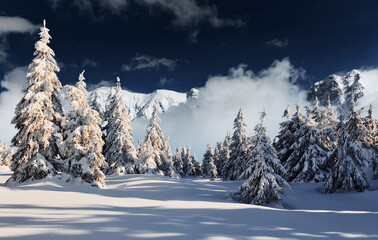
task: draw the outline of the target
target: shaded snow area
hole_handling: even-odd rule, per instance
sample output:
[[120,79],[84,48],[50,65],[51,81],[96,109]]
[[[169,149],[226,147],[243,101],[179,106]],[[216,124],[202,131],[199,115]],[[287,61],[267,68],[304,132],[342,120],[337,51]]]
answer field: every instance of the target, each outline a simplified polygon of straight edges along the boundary
[[66,182],[55,178],[5,188],[4,183],[11,173],[4,166],[0,171],[0,239],[155,239],[222,239],[226,240],[237,239],[378,239],[378,233],[378,181],[371,182],[372,189],[363,193],[331,194],[326,195],[322,193],[322,184],[309,183],[311,184],[298,183],[292,184],[292,189],[288,191],[285,200],[286,209],[277,209],[238,203],[225,197],[228,191],[236,191],[241,182],[237,181],[229,182],[213,181],[203,178],[191,178],[177,179],[156,175],[137,175],[115,176],[107,178],[107,189],[101,189],[73,182]]

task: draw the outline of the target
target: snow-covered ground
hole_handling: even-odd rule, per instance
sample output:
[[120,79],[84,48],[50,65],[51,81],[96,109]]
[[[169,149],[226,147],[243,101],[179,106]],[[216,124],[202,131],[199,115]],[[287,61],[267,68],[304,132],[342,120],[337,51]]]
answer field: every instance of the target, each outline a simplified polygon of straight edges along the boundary
[[322,184],[306,184],[300,183],[292,184],[292,190],[288,191],[285,201],[286,209],[278,209],[242,204],[226,198],[227,191],[235,191],[241,182],[210,181],[203,178],[172,179],[168,177],[153,175],[132,175],[111,177],[107,178],[107,189],[100,189],[73,182],[67,183],[57,179],[49,179],[13,187],[5,187],[4,183],[11,173],[4,166],[0,171],[0,239],[147,239],[256,239],[378,239],[378,181],[372,182],[372,190],[362,193],[355,193],[326,195],[321,193]]

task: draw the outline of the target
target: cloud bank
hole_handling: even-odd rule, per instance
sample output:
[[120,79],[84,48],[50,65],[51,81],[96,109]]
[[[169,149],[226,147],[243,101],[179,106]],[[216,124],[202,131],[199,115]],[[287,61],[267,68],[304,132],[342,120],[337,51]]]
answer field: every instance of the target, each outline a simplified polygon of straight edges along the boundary
[[9,33],[31,33],[37,30],[38,29],[38,25],[33,24],[29,21],[23,18],[19,17],[0,16],[0,35],[3,35]]
[[0,123],[0,141],[3,140],[7,142],[10,145],[11,138],[16,134],[16,130],[12,124],[11,126],[11,121],[14,116],[14,113],[16,106],[21,99],[23,95],[21,91],[27,82],[26,75],[27,67],[19,67],[14,69],[10,72],[6,74],[0,83],[1,87],[6,90],[0,93],[0,116],[1,114]]
[[[284,60],[274,62],[270,67],[255,74],[250,70],[248,70],[246,64],[241,64],[237,67],[231,68],[228,75],[224,76],[213,76],[209,78],[205,86],[199,89],[200,90],[198,98],[180,106],[171,108],[167,113],[161,115],[162,120],[161,125],[165,135],[170,136],[171,145],[174,150],[178,146],[186,146],[190,145],[192,149],[197,155],[201,159],[208,143],[214,146],[217,141],[222,141],[228,131],[232,133],[233,121],[236,116],[239,109],[243,109],[248,134],[252,136],[254,127],[259,121],[259,113],[265,108],[268,115],[266,124],[274,137],[279,129],[279,123],[284,120],[281,117],[288,103],[293,111],[298,100],[304,101],[305,92],[297,87],[294,83],[299,77],[303,76],[303,70],[296,68],[290,63],[289,59],[282,59]],[[136,139],[143,139],[147,122],[146,120],[137,120],[133,122],[134,135]]]
[[9,45],[6,36],[11,33],[32,33],[37,30],[39,26],[37,25],[32,24],[31,22],[26,19],[20,17],[0,16],[0,62],[3,63],[5,62],[8,56],[8,49]]

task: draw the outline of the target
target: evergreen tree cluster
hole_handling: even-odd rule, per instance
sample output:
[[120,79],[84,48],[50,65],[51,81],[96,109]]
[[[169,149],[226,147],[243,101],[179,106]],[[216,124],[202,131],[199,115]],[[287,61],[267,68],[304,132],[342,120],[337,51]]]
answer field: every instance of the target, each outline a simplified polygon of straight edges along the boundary
[[313,107],[306,107],[307,111],[306,117],[301,113],[299,103],[297,106],[297,110],[290,119],[287,109],[283,115],[288,119],[280,124],[280,131],[273,145],[276,149],[278,153],[278,157],[285,168],[286,172],[284,178],[289,182],[325,182],[323,190],[327,193],[332,193],[338,190],[343,191],[365,191],[369,186],[366,174],[367,168],[370,164],[373,180],[378,177],[377,164],[377,121],[373,116],[373,111],[372,106],[369,107],[368,116],[362,117],[363,109],[356,110],[353,98],[351,97],[349,113],[347,117],[341,116],[337,117],[330,104],[324,109],[319,107],[317,98]]
[[[329,194],[339,190],[348,191],[363,191],[369,188],[366,171],[370,167],[372,179],[378,179],[378,148],[377,121],[373,115],[373,107],[369,106],[367,117],[362,117],[363,110],[356,110],[353,94],[348,102],[350,107],[348,116],[336,116],[332,109],[330,102],[326,108],[320,108],[317,99],[312,107],[306,107],[306,115],[302,114],[300,104],[297,104],[295,113],[291,115],[289,107],[284,112],[283,116],[287,119],[280,124],[280,132],[272,142],[265,125],[266,113],[262,112],[253,136],[247,136],[242,109],[240,109],[233,123],[233,134],[227,134],[224,140],[216,144],[215,151],[209,144],[203,157],[202,166],[189,147],[177,147],[176,152],[172,154],[168,138],[163,135],[158,114],[161,107],[158,101],[155,102],[151,119],[144,140],[134,147],[131,124],[126,102],[122,94],[121,82],[118,77],[114,93],[109,98],[104,111],[95,99],[90,106],[87,102],[87,94],[84,71],[80,74],[76,85],[62,87],[56,73],[60,71],[54,58],[55,52],[48,46],[51,37],[44,21],[39,34],[40,38],[35,45],[35,57],[29,66],[27,86],[23,90],[24,96],[18,104],[12,122],[18,131],[12,140],[12,145],[17,149],[14,154],[1,142],[0,147],[0,165],[10,165],[14,173],[6,183],[20,182],[43,179],[48,176],[63,173],[99,187],[105,187],[105,175],[116,174],[138,174],[155,173],[168,176],[204,176],[212,180],[220,177],[224,180],[245,180],[238,192],[230,195],[243,202],[262,205],[281,204],[285,188],[289,186],[287,182],[324,182],[324,191]],[[62,97],[69,101],[70,105],[63,108],[61,103]]]
[[[84,71],[80,75],[75,87],[67,85],[63,89],[56,73],[60,71],[54,58],[55,54],[49,45],[51,37],[44,21],[39,34],[41,39],[35,43],[35,57],[30,65],[27,76],[29,80],[28,84],[23,90],[24,96],[17,106],[15,112],[15,116],[12,121],[18,131],[12,142],[13,146],[17,148],[15,154],[10,153],[4,144],[0,144],[1,164],[11,164],[13,174],[7,183],[18,183],[30,180],[38,180],[53,175],[62,173],[99,187],[105,187],[105,174],[156,173],[169,176],[201,175],[201,168],[197,159],[190,151],[190,147],[181,149],[176,155],[171,154],[168,138],[164,137],[162,130],[159,125],[160,120],[158,113],[160,106],[156,100],[154,107],[153,115],[146,131],[146,137],[136,150],[133,141],[131,123],[126,104],[123,97],[120,79],[118,77],[114,95],[110,96],[104,112],[100,112],[100,107],[96,99],[90,106],[87,102],[87,94]],[[69,101],[69,105],[64,108],[61,103],[62,97]]]
[[209,162],[214,162],[217,174],[225,180],[246,180],[237,193],[231,194],[232,197],[246,203],[250,203],[267,205],[271,202],[280,203],[282,199],[283,189],[288,186],[287,182],[324,182],[324,193],[332,193],[336,191],[364,191],[369,187],[367,176],[368,165],[373,179],[378,179],[377,121],[373,116],[373,109],[370,105],[367,117],[361,117],[363,109],[356,110],[353,98],[351,98],[349,114],[346,119],[335,114],[329,100],[327,108],[320,108],[317,99],[312,107],[306,106],[306,115],[302,115],[300,104],[297,104],[295,113],[291,116],[289,106],[285,110],[283,116],[287,119],[280,124],[280,131],[273,143],[269,138],[264,123],[266,114],[262,112],[261,121],[255,128],[255,136],[247,137],[242,111],[240,110],[234,122],[234,132],[232,137],[228,134],[223,142],[217,142],[214,154],[209,146],[204,158],[203,167],[205,175],[210,177],[209,168]]

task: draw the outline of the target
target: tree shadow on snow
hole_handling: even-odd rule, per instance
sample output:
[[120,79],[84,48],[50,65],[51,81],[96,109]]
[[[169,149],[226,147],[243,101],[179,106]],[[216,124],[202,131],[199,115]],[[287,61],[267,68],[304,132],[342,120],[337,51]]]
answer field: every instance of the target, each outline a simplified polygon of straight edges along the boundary
[[[144,239],[215,239],[219,237],[230,239],[257,239],[268,238],[303,239],[326,238],[330,239],[363,238],[371,238],[378,237],[378,230],[372,227],[377,217],[371,214],[364,217],[366,224],[356,225],[355,219],[360,216],[353,214],[317,213],[284,211],[260,207],[243,209],[164,209],[157,207],[126,207],[104,206],[77,208],[37,206],[33,205],[0,205],[0,211],[5,210],[9,212],[21,210],[26,213],[35,213],[28,216],[0,217],[0,236],[4,236],[4,232],[7,228],[8,234],[2,239],[57,239]],[[20,236],[10,237],[12,229],[16,231],[24,231]]]

